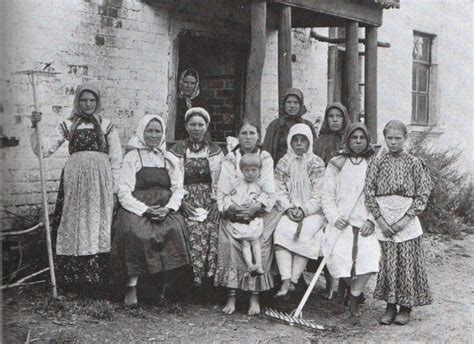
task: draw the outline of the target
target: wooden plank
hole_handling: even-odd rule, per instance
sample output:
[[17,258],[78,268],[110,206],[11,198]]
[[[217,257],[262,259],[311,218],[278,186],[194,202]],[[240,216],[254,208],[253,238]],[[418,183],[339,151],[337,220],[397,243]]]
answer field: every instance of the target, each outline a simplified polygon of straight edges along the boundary
[[291,12],[291,7],[286,6],[281,8],[278,32],[278,84],[279,102],[283,101],[283,95],[288,88],[292,87],[292,59],[291,61],[292,49]]
[[346,84],[347,97],[346,104],[349,115],[353,121],[357,121],[359,113],[359,79],[358,46],[358,22],[351,22],[346,28],[346,58],[345,62]]
[[312,0],[268,0],[269,3],[274,3],[288,6],[292,6],[305,9],[309,11],[323,13],[332,16],[376,26],[382,26],[382,19],[383,9],[373,4],[363,3],[352,0],[320,0],[316,1]]
[[266,28],[267,6],[266,1],[262,0],[251,0],[251,41],[246,82],[246,100],[244,117],[257,126],[261,128],[261,87],[262,73],[264,64],[266,48]]
[[371,138],[372,143],[377,143],[377,27],[367,27],[365,30],[366,41],[365,50],[365,97],[364,102],[365,122],[368,128]]

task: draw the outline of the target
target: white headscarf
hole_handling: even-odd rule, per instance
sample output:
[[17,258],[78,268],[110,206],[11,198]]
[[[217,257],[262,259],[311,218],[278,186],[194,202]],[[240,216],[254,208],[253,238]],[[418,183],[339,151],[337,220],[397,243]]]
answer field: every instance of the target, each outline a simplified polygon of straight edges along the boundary
[[[129,140],[128,145],[133,148],[140,149],[146,149],[156,151],[156,150],[160,151],[165,154],[166,150],[166,127],[163,118],[160,116],[151,114],[147,114],[142,117],[139,122],[136,129],[135,128],[134,136]],[[157,120],[161,124],[163,133],[160,144],[155,148],[151,149],[145,142],[144,137],[144,133],[147,126],[152,120]]]
[[[310,128],[307,124],[299,123],[294,125],[290,128],[287,140],[287,146],[288,148],[287,153],[289,156],[288,162],[290,173],[290,185],[289,189],[290,195],[290,201],[297,206],[302,206],[312,197],[312,187],[307,170],[308,163],[314,154],[312,151],[313,143],[313,136]],[[303,135],[308,139],[309,143],[307,152],[300,156],[295,153],[291,146],[291,141],[294,135]]]

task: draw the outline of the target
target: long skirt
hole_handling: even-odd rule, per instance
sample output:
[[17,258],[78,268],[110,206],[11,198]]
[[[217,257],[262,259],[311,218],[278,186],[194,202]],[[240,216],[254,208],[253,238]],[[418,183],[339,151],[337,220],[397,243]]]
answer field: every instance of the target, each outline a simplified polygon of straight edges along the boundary
[[257,276],[251,276],[242,254],[242,246],[240,242],[232,236],[232,231],[229,230],[228,220],[225,219],[221,221],[219,233],[218,251],[217,270],[215,276],[215,285],[239,290],[261,292],[274,288],[274,283],[271,268],[274,254],[273,243],[273,233],[281,217],[281,213],[274,208],[270,213],[264,216],[264,225],[263,232],[259,240],[261,247],[263,275]]
[[[219,225],[219,221],[213,222],[208,219],[202,222],[195,221],[185,218],[188,233],[192,270],[193,268],[193,283],[201,286],[203,277],[211,277],[215,274],[217,263],[217,248]],[[184,186],[188,194],[187,200],[194,208],[207,208],[211,200],[211,185],[208,183],[193,183]]]
[[386,302],[396,304],[407,307],[421,306],[431,304],[433,300],[428,284],[427,274],[425,269],[424,254],[421,243],[421,237],[398,243],[387,241],[381,241],[381,257],[377,282],[374,294],[374,298],[386,301]]
[[55,213],[52,224],[57,234],[55,243],[55,262],[58,285],[63,286],[84,283],[96,284],[104,280],[108,267],[110,247],[110,237],[113,207],[112,174],[107,154],[93,151],[83,151],[72,154],[62,172],[59,186]]

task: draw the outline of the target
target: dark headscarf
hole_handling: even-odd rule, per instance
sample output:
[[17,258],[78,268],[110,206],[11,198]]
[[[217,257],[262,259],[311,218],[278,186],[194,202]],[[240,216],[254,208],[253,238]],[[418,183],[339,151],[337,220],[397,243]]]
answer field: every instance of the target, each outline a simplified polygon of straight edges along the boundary
[[[299,118],[308,111],[304,103],[304,98],[303,94],[301,90],[297,88],[289,88],[284,94],[282,99],[282,103],[280,105],[280,115],[282,116],[286,116],[292,118]],[[290,115],[286,113],[285,108],[285,103],[287,98],[292,95],[298,98],[300,105],[300,109],[297,115]]]
[[[315,153],[324,160],[325,164],[327,165],[330,159],[334,154],[336,152],[341,149],[343,145],[343,141],[344,133],[346,128],[351,122],[346,108],[343,104],[337,102],[330,104],[326,107],[324,119],[320,133],[320,135],[315,144]],[[330,129],[328,122],[328,116],[329,110],[335,108],[339,109],[342,113],[344,118],[342,128],[338,131],[334,131]]]
[[[93,84],[89,83],[85,83],[78,86],[75,91],[74,103],[73,104],[73,109],[69,118],[72,122],[72,124],[69,135],[69,140],[70,142],[76,130],[78,125],[83,122],[86,123],[92,123],[95,131],[99,140],[99,144],[101,152],[107,152],[107,147],[105,137],[102,128],[101,124],[102,120],[98,113],[101,109],[101,101],[100,92],[97,86]],[[86,91],[90,92],[95,95],[96,101],[96,108],[93,114],[89,115],[82,112],[79,105],[81,94]]]

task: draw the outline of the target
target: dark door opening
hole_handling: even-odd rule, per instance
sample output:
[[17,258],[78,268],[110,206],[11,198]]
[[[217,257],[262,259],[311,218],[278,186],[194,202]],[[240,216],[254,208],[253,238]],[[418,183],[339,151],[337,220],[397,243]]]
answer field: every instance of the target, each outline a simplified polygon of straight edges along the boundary
[[[248,48],[246,44],[230,42],[218,37],[205,37],[186,34],[179,37],[179,48],[178,75],[186,69],[192,68],[198,71],[200,80],[200,95],[211,117],[211,122],[209,126],[209,132],[213,141],[218,142],[225,142],[225,138],[230,135],[235,136],[235,130],[243,115],[244,107],[246,71]],[[179,116],[184,114],[175,114]]]

